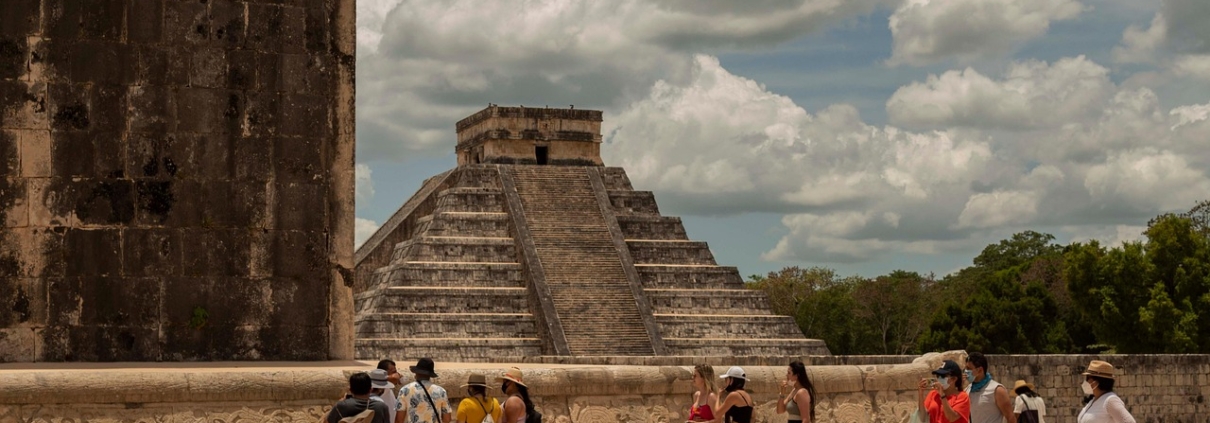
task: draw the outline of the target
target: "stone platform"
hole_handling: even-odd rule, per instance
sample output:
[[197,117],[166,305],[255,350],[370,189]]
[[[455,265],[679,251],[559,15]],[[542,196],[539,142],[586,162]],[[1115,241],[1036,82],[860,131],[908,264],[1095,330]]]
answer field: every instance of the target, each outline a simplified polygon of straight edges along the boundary
[[[105,364],[59,364],[0,365],[0,422],[226,422],[314,422],[345,392],[349,373],[371,369],[375,362],[330,362],[326,363],[197,363],[193,365],[127,363]],[[586,422],[683,422],[692,396],[692,366],[608,366],[573,364],[498,363],[490,364],[437,363],[438,383],[448,388],[452,396],[461,396],[459,387],[470,373],[496,374],[511,366],[521,367],[539,409],[550,423]],[[820,397],[817,414],[823,422],[901,422],[914,406],[914,383],[932,367],[923,363],[857,366],[814,366],[809,369]],[[785,366],[751,366],[744,368],[752,381],[748,386],[757,404],[756,422],[783,422],[785,415],[775,415],[777,384],[784,378]],[[718,365],[716,373],[727,369]]]

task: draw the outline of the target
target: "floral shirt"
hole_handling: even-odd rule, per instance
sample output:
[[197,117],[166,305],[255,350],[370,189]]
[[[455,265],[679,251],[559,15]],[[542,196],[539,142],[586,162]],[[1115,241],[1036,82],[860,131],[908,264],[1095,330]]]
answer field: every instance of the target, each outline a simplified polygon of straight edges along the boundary
[[[419,382],[414,382],[406,385],[400,390],[399,401],[407,410],[406,423],[440,423],[442,414],[452,414],[453,410],[449,402],[448,396],[444,388],[434,384],[430,381],[423,381],[423,388]],[[434,413],[433,404],[437,407],[439,412]],[[426,397],[425,388],[427,388],[428,396]],[[432,406],[429,401],[430,396],[432,400]]]

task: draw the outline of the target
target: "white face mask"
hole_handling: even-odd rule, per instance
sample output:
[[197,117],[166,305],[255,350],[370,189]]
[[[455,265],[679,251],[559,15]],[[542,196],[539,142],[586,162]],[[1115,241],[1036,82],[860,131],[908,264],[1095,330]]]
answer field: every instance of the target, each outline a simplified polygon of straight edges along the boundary
[[1093,395],[1093,388],[1087,380],[1082,383],[1081,387],[1085,395]]
[[941,378],[943,379],[939,379],[939,384],[941,385],[942,389],[948,389],[949,387],[949,382],[948,378]]

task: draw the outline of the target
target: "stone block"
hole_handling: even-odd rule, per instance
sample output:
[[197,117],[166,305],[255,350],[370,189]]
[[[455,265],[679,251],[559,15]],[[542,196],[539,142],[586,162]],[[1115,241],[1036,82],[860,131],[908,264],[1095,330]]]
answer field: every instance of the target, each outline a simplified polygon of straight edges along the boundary
[[80,361],[93,362],[116,361],[154,361],[160,357],[161,346],[158,340],[158,329],[148,327],[118,326],[49,326],[44,330],[42,340],[44,345],[41,359],[45,361]]
[[[39,329],[20,327],[12,328],[6,327],[0,329],[0,363],[11,362],[34,362],[39,356],[38,345],[40,336]],[[0,406],[0,421],[11,421],[9,420],[4,420],[4,411],[5,406]]]
[[0,35],[0,80],[7,79],[20,79],[27,73],[29,57],[29,50],[28,39],[22,36],[9,37]]
[[175,98],[168,87],[145,85],[130,87],[127,96],[129,104],[125,114],[126,126],[131,133],[136,133],[151,137],[161,138],[174,129],[175,117],[173,113],[176,109]]
[[315,93],[322,92],[326,89],[328,81],[334,76],[335,69],[323,55],[298,54],[282,54],[280,58],[282,87],[287,91],[295,93]]
[[20,152],[21,176],[28,178],[43,177],[52,177],[51,149],[51,139],[50,132],[45,130],[25,130],[19,132],[20,138]]
[[326,247],[326,237],[316,231],[280,230],[278,231],[271,231],[274,243],[273,251],[279,252],[271,258],[273,276],[277,277],[302,279],[311,277],[318,274],[327,275],[330,270],[330,265],[324,257],[323,252]]
[[198,2],[164,2],[164,34],[165,42],[170,45],[194,45],[207,41],[210,35],[211,25],[208,15],[206,4]]
[[275,207],[274,214],[274,228],[284,230],[304,230],[308,231],[323,227],[327,224],[328,212],[325,201],[326,195],[326,189],[321,185],[298,183],[274,183],[273,187]]
[[176,105],[177,129],[182,132],[205,133],[239,133],[244,105],[242,94],[222,89],[198,88],[182,88],[177,92]]
[[185,276],[245,276],[249,275],[251,238],[248,229],[222,229],[214,227],[193,229],[187,229],[182,232],[182,236],[190,241],[183,244],[183,270]]
[[154,326],[159,317],[160,289],[160,278],[124,278],[114,275],[99,277],[71,277],[60,279],[51,279],[47,285],[50,322],[50,326],[76,327],[81,326],[118,326],[149,327]]
[[241,90],[252,90],[256,89],[257,55],[254,51],[242,50],[226,51],[225,73],[226,77],[225,85],[227,88]]
[[197,204],[196,195],[178,196],[175,187],[190,184],[186,182],[178,182],[158,180],[135,180],[135,188],[137,196],[136,203],[136,222],[142,225],[159,226],[167,223],[187,225],[185,224],[200,222],[200,210],[177,207],[182,204]]
[[190,80],[192,87],[221,88],[226,86],[228,66],[226,50],[219,48],[199,48],[193,52],[190,62]]
[[229,50],[233,50],[243,46],[246,40],[245,23],[249,22],[245,14],[245,3],[228,0],[210,0],[209,16],[211,28],[211,36],[212,44],[217,45]]
[[0,37],[20,37],[39,32],[41,15],[41,9],[40,0],[8,0],[0,3]]
[[122,275],[129,277],[172,277],[181,275],[182,263],[182,240],[178,230],[170,229],[161,229],[127,228],[122,231],[123,253],[122,268]]
[[120,274],[121,253],[120,230],[116,229],[73,229],[66,230],[64,237],[65,256],[72,258],[67,262],[65,276],[70,277],[88,276],[93,277],[116,276]]
[[127,179],[82,179],[71,180],[69,187],[69,192],[74,198],[75,205],[73,210],[78,221],[85,225],[97,225],[101,226],[130,223],[134,220],[135,214],[136,195],[134,182]]
[[81,34],[83,16],[84,3],[71,0],[45,0],[42,6],[43,22],[43,34],[53,39],[62,39],[66,40],[78,38]]
[[39,83],[28,83],[18,80],[0,80],[0,102],[0,119],[3,123],[4,129],[48,129],[47,96],[46,85]]
[[27,179],[21,178],[4,178],[0,180],[0,221],[6,229],[18,228],[27,226],[29,218],[28,209]]
[[[45,326],[48,318],[46,287],[46,280],[39,278],[18,277],[11,275],[2,275],[7,282],[0,286],[0,328],[32,328]],[[0,257],[0,266],[7,267],[13,266],[11,262],[4,263],[4,259]],[[0,272],[10,273],[10,269],[4,269],[0,268]]]
[[245,119],[242,125],[243,133],[255,137],[271,137],[278,132],[281,115],[281,109],[280,96],[274,92],[251,92],[245,97],[247,101]]
[[10,130],[0,130],[0,177],[17,176],[22,175],[21,166],[21,139],[22,131]]
[[[235,178],[246,183],[253,181],[262,182],[269,181],[274,174],[273,149],[274,141],[271,137],[244,137],[234,140],[233,151],[235,171]],[[248,115],[251,116],[251,108]]]
[[161,41],[164,29],[163,25],[164,17],[164,3],[156,0],[127,0],[126,12],[127,16],[127,38],[130,43],[147,44],[157,43]]
[[247,37],[247,45],[251,48],[262,52],[285,53],[300,53],[305,52],[305,36],[306,12],[301,8],[269,4],[248,4],[248,21],[260,23],[255,27],[250,28]]
[[332,124],[326,101],[317,95],[303,94],[284,94],[281,99],[281,114],[279,123],[278,134],[285,136],[326,138],[332,135]]
[[97,0],[84,3],[81,8],[81,36],[85,38],[118,41],[123,34],[126,0]]
[[51,128],[57,131],[81,131],[89,129],[91,125],[90,89],[85,84],[55,83],[48,87],[47,100],[50,104]]

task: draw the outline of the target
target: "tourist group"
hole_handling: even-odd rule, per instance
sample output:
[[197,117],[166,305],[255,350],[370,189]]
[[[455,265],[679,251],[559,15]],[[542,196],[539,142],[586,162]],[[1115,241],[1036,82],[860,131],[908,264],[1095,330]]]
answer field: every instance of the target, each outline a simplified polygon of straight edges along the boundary
[[[454,413],[445,389],[431,382],[436,376],[432,359],[424,358],[409,368],[416,381],[394,390],[401,378],[393,361],[384,358],[372,372],[353,374],[349,379],[349,391],[344,399],[336,403],[324,420],[328,423],[449,423],[454,420],[458,423],[541,423],[543,417],[534,407],[520,369],[515,367],[493,378],[506,398],[503,403],[487,393],[497,385],[488,385],[487,375],[471,374],[463,386],[467,394]],[[910,415],[910,423],[1045,423],[1046,403],[1036,392],[1034,385],[1018,379],[1011,390],[994,379],[985,355],[977,352],[969,355],[964,370],[953,360],[946,360],[918,385],[918,409]],[[697,365],[693,371],[694,394],[686,422],[749,423],[753,421],[754,401],[745,388],[748,379],[742,367],[731,367],[717,378],[711,365]],[[1115,368],[1105,361],[1092,361],[1083,373],[1084,406],[1078,415],[1077,423],[1137,423],[1114,391]],[[776,414],[786,414],[787,423],[816,423],[816,394],[805,365],[797,360],[788,365],[785,380],[781,381]]]

